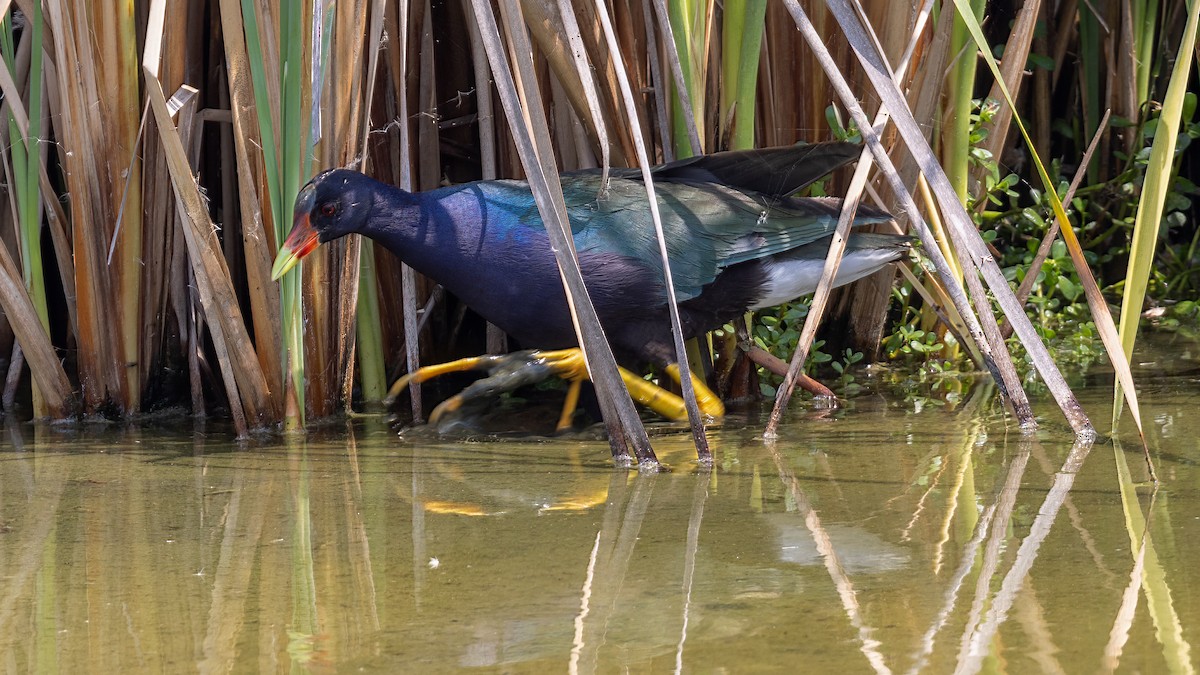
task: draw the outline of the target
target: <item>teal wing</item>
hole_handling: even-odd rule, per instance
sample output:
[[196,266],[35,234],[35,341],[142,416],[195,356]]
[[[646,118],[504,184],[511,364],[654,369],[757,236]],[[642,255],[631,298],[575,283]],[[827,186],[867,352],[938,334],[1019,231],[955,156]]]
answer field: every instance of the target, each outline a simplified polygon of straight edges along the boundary
[[[657,181],[655,187],[678,300],[695,298],[725,267],[804,246],[831,233],[836,226],[841,200],[829,199],[770,197],[710,183]],[[595,189],[599,182],[576,180],[565,193],[577,248],[579,252],[601,251],[617,253],[641,260],[649,268],[661,271],[661,259],[643,183],[638,180],[611,179],[607,194],[598,200]],[[888,221],[887,214],[864,210],[855,224]]]

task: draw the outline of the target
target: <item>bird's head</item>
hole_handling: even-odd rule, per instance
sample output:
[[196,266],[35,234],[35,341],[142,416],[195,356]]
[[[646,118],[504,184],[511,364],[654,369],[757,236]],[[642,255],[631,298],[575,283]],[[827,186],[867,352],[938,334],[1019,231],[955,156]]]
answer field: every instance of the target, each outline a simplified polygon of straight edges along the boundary
[[371,179],[358,172],[342,169],[335,169],[319,174],[300,190],[295,201],[292,231],[280,248],[272,269],[272,279],[278,279],[321,244],[361,230],[372,209],[373,201]]

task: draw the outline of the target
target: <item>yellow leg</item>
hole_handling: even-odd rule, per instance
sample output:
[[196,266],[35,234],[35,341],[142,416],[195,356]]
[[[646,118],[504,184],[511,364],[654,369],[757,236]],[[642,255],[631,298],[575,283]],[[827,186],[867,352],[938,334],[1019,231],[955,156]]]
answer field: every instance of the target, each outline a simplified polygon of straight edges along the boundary
[[464,400],[461,394],[456,394],[436,406],[431,412],[429,418],[429,423],[435,426],[443,415],[449,412],[452,412],[460,408]]
[[578,405],[582,380],[577,378],[571,380],[556,429],[559,433],[571,428],[573,415]]
[[554,374],[565,380],[588,379],[588,375],[582,351],[579,347],[560,350],[550,351],[538,351],[534,352],[537,362],[546,365],[551,368]]
[[399,395],[412,381],[419,384],[447,373],[486,369],[495,362],[499,357],[492,355],[475,356],[444,363],[425,366],[403,376],[396,381],[389,390],[384,403],[390,406]]
[[[717,418],[725,416],[725,409],[723,403],[717,395],[701,380],[692,372],[691,377],[697,400],[701,412],[711,417]],[[680,383],[680,372],[678,364],[669,364],[666,369],[667,373],[678,383]]]
[[649,408],[661,416],[674,421],[687,421],[687,414],[683,399],[675,395],[623,368],[619,367],[620,374],[630,394],[634,401]]

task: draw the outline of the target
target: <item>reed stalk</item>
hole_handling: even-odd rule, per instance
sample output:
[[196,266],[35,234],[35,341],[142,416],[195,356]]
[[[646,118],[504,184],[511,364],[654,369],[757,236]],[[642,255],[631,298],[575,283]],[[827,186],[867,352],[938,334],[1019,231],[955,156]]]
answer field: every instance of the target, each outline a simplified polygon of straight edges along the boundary
[[[41,205],[38,179],[41,172],[41,149],[37,146],[41,137],[43,28],[43,17],[40,3],[34,3],[33,17],[26,17],[30,22],[26,29],[25,39],[30,41],[27,96],[28,126],[22,133],[10,105],[8,117],[13,188],[23,280],[43,330],[49,333],[50,327],[41,246]],[[0,32],[0,44],[5,62],[10,72],[16,72],[16,55],[14,50],[12,17],[4,17]],[[35,381],[32,390],[33,414],[40,419],[50,412]]]
[[[1104,43],[1100,20],[1096,13],[1096,6],[1089,2],[1079,2],[1078,46],[1083,120],[1082,134],[1078,136],[1083,139],[1090,139],[1096,131],[1104,107],[1102,103],[1104,95],[1101,73],[1108,67],[1101,49]],[[1094,164],[1089,167],[1088,180],[1092,183],[1099,182],[1099,164]]]
[[[944,169],[961,201],[966,205],[969,192],[969,163],[971,151],[970,134],[972,104],[976,80],[977,50],[961,18],[956,18],[953,24],[950,47],[953,62],[947,80],[945,119],[941,135],[942,147],[941,155]],[[984,0],[971,0],[970,9],[977,21],[981,16],[985,5]]]
[[767,4],[766,0],[731,0],[724,5],[722,33],[722,73],[723,79],[720,124],[729,126],[722,131],[722,140],[728,138],[728,149],[746,149],[754,147],[755,133],[755,103],[757,92],[759,65]]
[[667,54],[674,75],[672,105],[672,140],[676,158],[684,158],[703,153],[705,145],[703,116],[705,87],[704,62],[702,58],[706,57],[709,25],[705,20],[712,8],[707,0],[676,0],[665,5],[665,13],[668,21],[663,21],[664,5],[662,0],[657,1],[660,23],[667,35],[666,41],[674,46],[674,50],[668,49]]
[[[277,246],[283,242],[290,230],[291,207],[299,191],[301,175],[308,175],[311,160],[308,154],[310,128],[303,123],[302,97],[303,75],[309,71],[303,65],[304,32],[302,11],[297,3],[283,2],[280,7],[280,28],[278,37],[264,44],[260,17],[253,0],[242,0],[242,18],[258,119],[269,199],[268,215]],[[282,333],[286,356],[284,422],[285,429],[295,431],[303,429],[305,414],[305,366],[302,279],[302,265],[298,265],[294,271],[280,279]],[[277,40],[278,52],[270,49]]]
[[[386,369],[380,315],[379,287],[376,278],[376,269],[374,246],[369,242],[363,242],[360,251],[356,321],[357,341],[357,361],[364,402],[375,405],[382,401],[387,392]],[[367,48],[369,55],[369,64],[364,86],[363,121],[360,130],[362,136],[361,151],[362,162],[365,170],[369,157],[370,123],[373,98],[381,48],[384,17],[384,2],[379,0],[373,2]],[[352,398],[347,394],[346,405],[348,409]],[[350,368],[354,365],[351,359]]]
[[1135,88],[1136,102],[1140,103],[1148,100],[1150,96],[1150,83],[1152,74],[1159,62],[1154,56],[1156,44],[1156,31],[1160,5],[1159,0],[1130,0],[1132,15],[1129,19],[1135,40],[1136,68]]
[[[1181,136],[1181,123],[1188,93],[1188,85],[1200,18],[1200,2],[1194,2],[1188,10],[1187,21],[1162,106],[1151,150],[1134,225],[1120,313],[1120,342],[1126,361],[1132,359],[1143,304],[1154,260],[1165,203],[1174,177],[1176,148]],[[1114,427],[1120,415],[1122,387],[1131,384],[1131,377],[1126,383],[1118,379],[1114,393]],[[1136,413],[1137,407],[1131,404],[1131,411]]]
[[[141,110],[134,25],[136,9],[130,4],[120,5],[116,12],[88,13],[83,3],[49,3],[45,5],[46,33],[52,37],[52,55],[46,70],[52,91],[49,98],[56,139],[66,151],[59,153],[69,199],[74,281],[77,303],[78,378],[85,410],[93,413],[105,408],[132,415],[140,405],[138,362],[142,225],[140,162],[127,163],[136,145]],[[129,213],[118,230],[116,215],[123,200]],[[69,63],[77,67],[53,67]]]

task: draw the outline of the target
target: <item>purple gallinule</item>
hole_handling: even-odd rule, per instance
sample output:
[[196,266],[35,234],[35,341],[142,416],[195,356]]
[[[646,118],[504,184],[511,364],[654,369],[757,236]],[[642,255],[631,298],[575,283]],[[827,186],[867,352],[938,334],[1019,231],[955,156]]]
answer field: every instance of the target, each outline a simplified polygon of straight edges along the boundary
[[[585,373],[576,340],[554,256],[528,184],[517,180],[480,181],[413,194],[345,169],[320,173],[298,193],[293,229],[276,258],[272,275],[277,279],[320,244],[354,232],[374,239],[415,269],[439,283],[524,346],[567,351],[522,353],[515,357],[487,357],[428,367],[409,375],[420,381],[450,370],[490,369],[496,377],[447,401],[449,409],[478,394],[488,394],[555,373],[573,382],[572,396]],[[685,337],[700,336],[750,311],[770,307],[815,291],[840,207],[840,200],[788,196],[857,157],[861,148],[850,143],[833,143],[717,153],[665,164],[652,169]],[[640,171],[614,168],[604,191],[599,170],[565,172],[561,180],[580,266],[595,307],[618,361],[627,364],[653,363],[679,379],[666,305],[661,260]],[[904,255],[910,239],[899,235],[852,233],[836,281],[842,285],[870,274]],[[685,417],[680,400],[626,371],[625,379],[636,399],[656,398],[652,407],[669,418]],[[723,414],[722,402],[702,383],[696,382],[702,410],[715,417]],[[855,225],[888,221],[889,214],[860,206]]]

